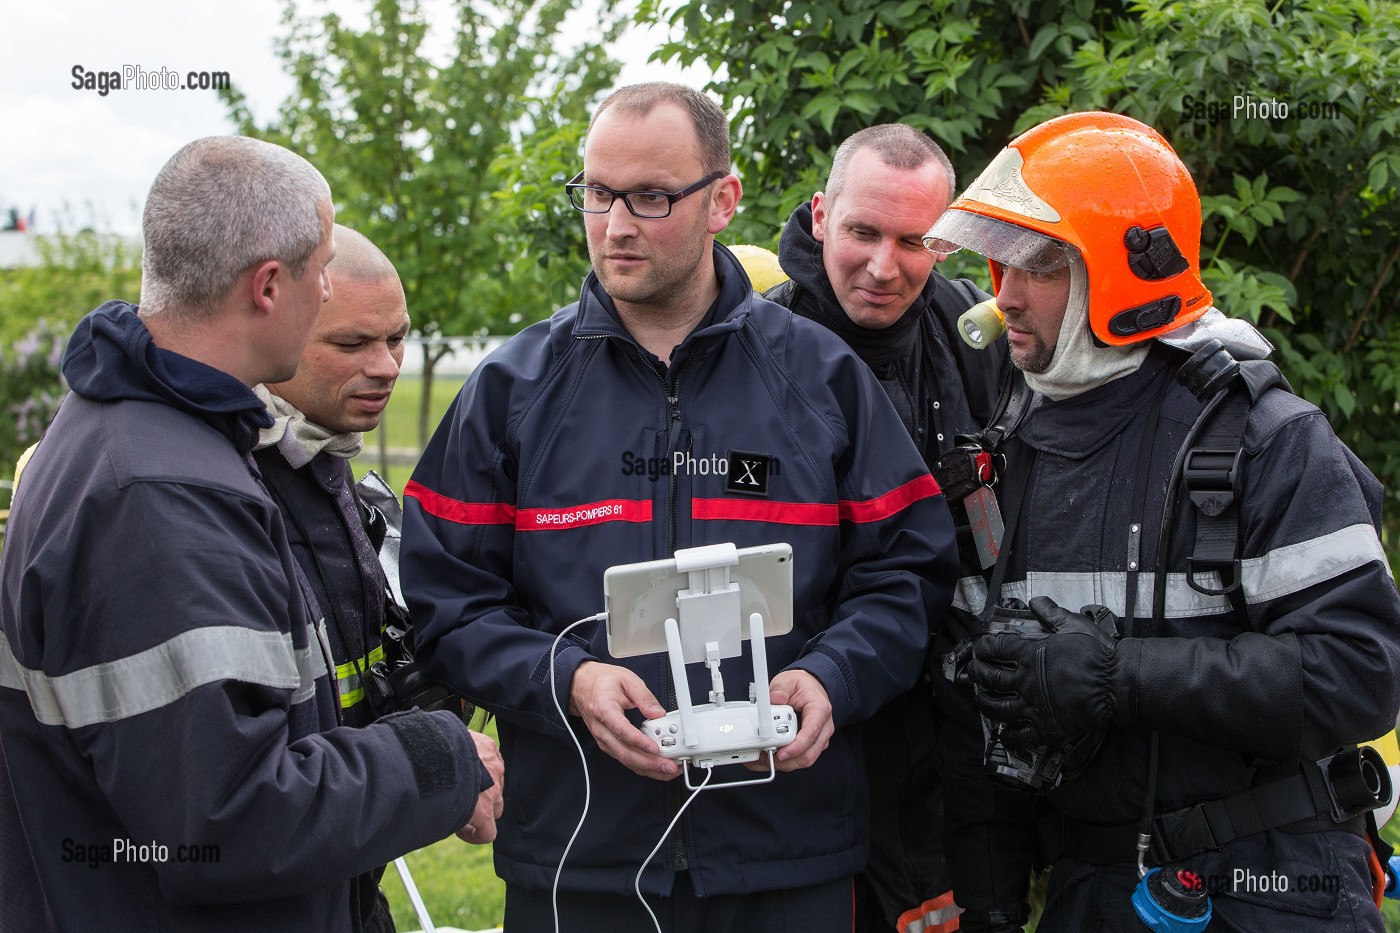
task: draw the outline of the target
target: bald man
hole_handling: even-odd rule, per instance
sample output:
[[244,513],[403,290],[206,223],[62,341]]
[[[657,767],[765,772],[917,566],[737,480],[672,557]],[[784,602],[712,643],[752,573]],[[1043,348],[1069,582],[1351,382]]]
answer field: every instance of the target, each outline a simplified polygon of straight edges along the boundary
[[[381,694],[367,671],[385,655],[381,640],[392,597],[386,595],[386,573],[377,555],[385,529],[384,518],[367,507],[357,491],[348,461],[362,448],[362,434],[378,425],[399,373],[410,323],[404,292],[394,266],[374,244],[357,231],[335,225],[336,254],[328,269],[333,296],[322,306],[294,378],[255,388],[274,418],[274,427],[262,431],[254,455],[270,493],[282,508],[294,554],[318,600],[336,665],[343,722],[362,727],[394,708],[394,700]],[[383,868],[355,879],[351,909],[359,914],[365,931],[393,931],[392,919],[377,884]],[[479,748],[495,746],[491,738],[472,732]],[[467,833],[467,842],[488,842]]]

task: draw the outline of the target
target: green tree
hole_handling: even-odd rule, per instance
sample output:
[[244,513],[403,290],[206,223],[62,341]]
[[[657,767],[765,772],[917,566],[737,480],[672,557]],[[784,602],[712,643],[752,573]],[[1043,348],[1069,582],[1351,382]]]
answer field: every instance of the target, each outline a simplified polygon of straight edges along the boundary
[[1039,88],[1062,81],[1069,72],[1068,46],[1109,26],[1123,5],[1085,0],[1061,5],[1018,0],[1003,5],[969,0],[796,0],[778,5],[747,0],[642,0],[636,18],[643,23],[666,23],[682,38],[664,44],[653,57],[688,64],[701,61],[718,75],[711,86],[735,120],[735,163],[745,184],[744,204],[733,228],[736,239],[774,244],[783,218],[823,185],[835,147],[853,132],[877,122],[905,122],[929,133],[948,148],[962,179],[981,169],[1010,137],[1017,117],[1039,99]]
[[[61,233],[34,238],[39,263],[6,270],[0,280],[0,479],[11,480],[18,455],[43,434],[66,390],[58,368],[62,352],[75,324],[84,314],[108,299],[118,298],[136,303],[140,291],[140,247],[119,237],[85,230],[73,234]],[[0,509],[9,503],[0,493]]]
[[[899,121],[921,128],[946,145],[965,185],[1015,133],[1057,113],[1101,108],[1132,115],[1156,127],[1173,143],[1196,177],[1204,203],[1203,274],[1223,311],[1256,322],[1279,349],[1275,356],[1297,391],[1326,411],[1337,431],[1387,486],[1386,542],[1393,561],[1400,552],[1400,336],[1393,319],[1400,296],[1400,5],[1390,0],[1277,0],[1270,4],[1224,0],[983,4],[965,0],[795,0],[778,6],[743,0],[643,0],[639,20],[669,23],[685,40],[667,43],[655,57],[728,69],[710,85],[735,117],[736,165],[745,181],[747,210],[736,222],[736,236],[773,245],[785,216],[823,184],[835,146],[850,133],[872,123]],[[1265,101],[1290,105],[1288,117],[1257,118]],[[954,269],[986,275],[965,261]]]
[[[236,89],[225,97],[239,131],[285,144],[317,165],[331,184],[340,221],[364,233],[385,251],[400,271],[416,331],[423,336],[423,404],[419,412],[419,438],[425,443],[434,366],[448,350],[440,336],[511,332],[560,306],[559,282],[580,279],[587,264],[580,225],[570,216],[562,192],[578,153],[558,141],[578,138],[565,128],[585,125],[590,106],[614,81],[618,67],[603,51],[623,24],[608,4],[590,26],[588,41],[567,52],[563,21],[574,5],[568,0],[453,0],[447,60],[439,65],[426,54],[430,27],[417,0],[373,0],[366,29],[354,29],[335,13],[299,20],[291,3],[284,17],[289,33],[278,42],[279,54],[297,86],[272,124],[259,127]],[[548,249],[536,250],[530,236],[548,229]],[[519,168],[527,163],[534,172],[527,178]]]

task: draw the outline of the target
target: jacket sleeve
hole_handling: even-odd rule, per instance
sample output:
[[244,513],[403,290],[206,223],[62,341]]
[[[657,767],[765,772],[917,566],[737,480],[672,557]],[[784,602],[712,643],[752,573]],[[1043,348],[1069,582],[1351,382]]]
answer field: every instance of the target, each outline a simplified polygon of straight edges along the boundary
[[[485,361],[473,372],[430,440],[405,491],[401,573],[404,592],[415,621],[416,653],[428,676],[451,685],[469,699],[514,722],[536,730],[565,734],[549,693],[548,658],[555,635],[539,628],[513,584],[517,452],[508,430],[519,406],[512,398],[525,381],[518,374],[545,372],[547,360],[512,356]],[[554,661],[560,706],[567,710],[567,692],[577,665],[593,658],[582,640],[561,639]],[[512,354],[548,353],[543,340],[534,345],[523,332],[510,347]]]
[[[297,626],[307,632],[300,588],[286,577],[292,558],[274,534],[281,520],[271,505],[191,485],[136,482],[121,492],[110,510],[77,519],[124,529],[121,541],[99,553],[80,554],[73,567],[49,566],[41,575],[72,584],[69,592],[46,595],[48,620],[61,620],[70,640],[44,648],[46,681],[54,691],[51,704],[31,693],[35,708],[60,719],[105,796],[116,822],[134,842],[166,845],[170,858],[154,865],[163,892],[175,903],[210,903],[270,898],[343,883],[355,875],[445,836],[468,820],[480,792],[491,784],[464,725],[447,713],[411,713],[364,728],[317,728],[329,714],[335,687],[326,688],[324,658],[314,634],[305,648],[294,643]],[[218,853],[214,859],[181,859],[187,851]],[[113,537],[92,534],[82,540],[111,542]]]
[[1181,733],[1184,723],[1201,740],[1284,762],[1323,756],[1340,745],[1372,739],[1393,728],[1400,699],[1400,600],[1378,536],[1380,485],[1333,433],[1320,412],[1296,402],[1297,409],[1265,437],[1252,442],[1247,434],[1241,513],[1242,579],[1252,630],[1230,637],[1152,639],[1129,645],[1128,664],[1137,666],[1131,716],[1147,727]]
[[823,682],[832,704],[834,722],[839,726],[864,720],[913,685],[925,663],[931,620],[940,620],[950,605],[958,570],[956,534],[947,505],[888,399],[871,372],[852,354],[846,354],[829,368],[834,373],[831,391],[843,411],[838,433],[846,442],[837,462],[840,553],[834,576],[834,615],[830,626],[811,640],[791,667],[807,670]]

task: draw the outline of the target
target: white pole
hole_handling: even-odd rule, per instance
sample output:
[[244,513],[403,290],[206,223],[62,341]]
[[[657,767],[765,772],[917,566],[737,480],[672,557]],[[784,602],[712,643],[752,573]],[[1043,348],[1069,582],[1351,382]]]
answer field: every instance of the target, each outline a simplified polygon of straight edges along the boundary
[[424,903],[403,857],[394,859],[394,864],[399,874],[422,927],[422,933],[436,933],[436,929],[431,921]]

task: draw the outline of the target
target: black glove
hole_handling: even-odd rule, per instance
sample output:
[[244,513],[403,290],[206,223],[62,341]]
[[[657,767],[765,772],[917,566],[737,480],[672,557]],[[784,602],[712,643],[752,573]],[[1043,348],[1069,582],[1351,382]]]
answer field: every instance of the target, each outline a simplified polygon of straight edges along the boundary
[[977,687],[978,708],[988,719],[1006,724],[1001,736],[1007,744],[1022,747],[1047,746],[1067,738],[1092,734],[1115,722],[1115,712],[1125,717],[1129,708],[1126,666],[1119,663],[1118,645],[1113,634],[1116,618],[1103,606],[1085,606],[1080,613],[1069,612],[1047,597],[1032,598],[1028,607],[1048,635],[1028,635],[1010,632],[985,634],[977,640],[968,673]]

